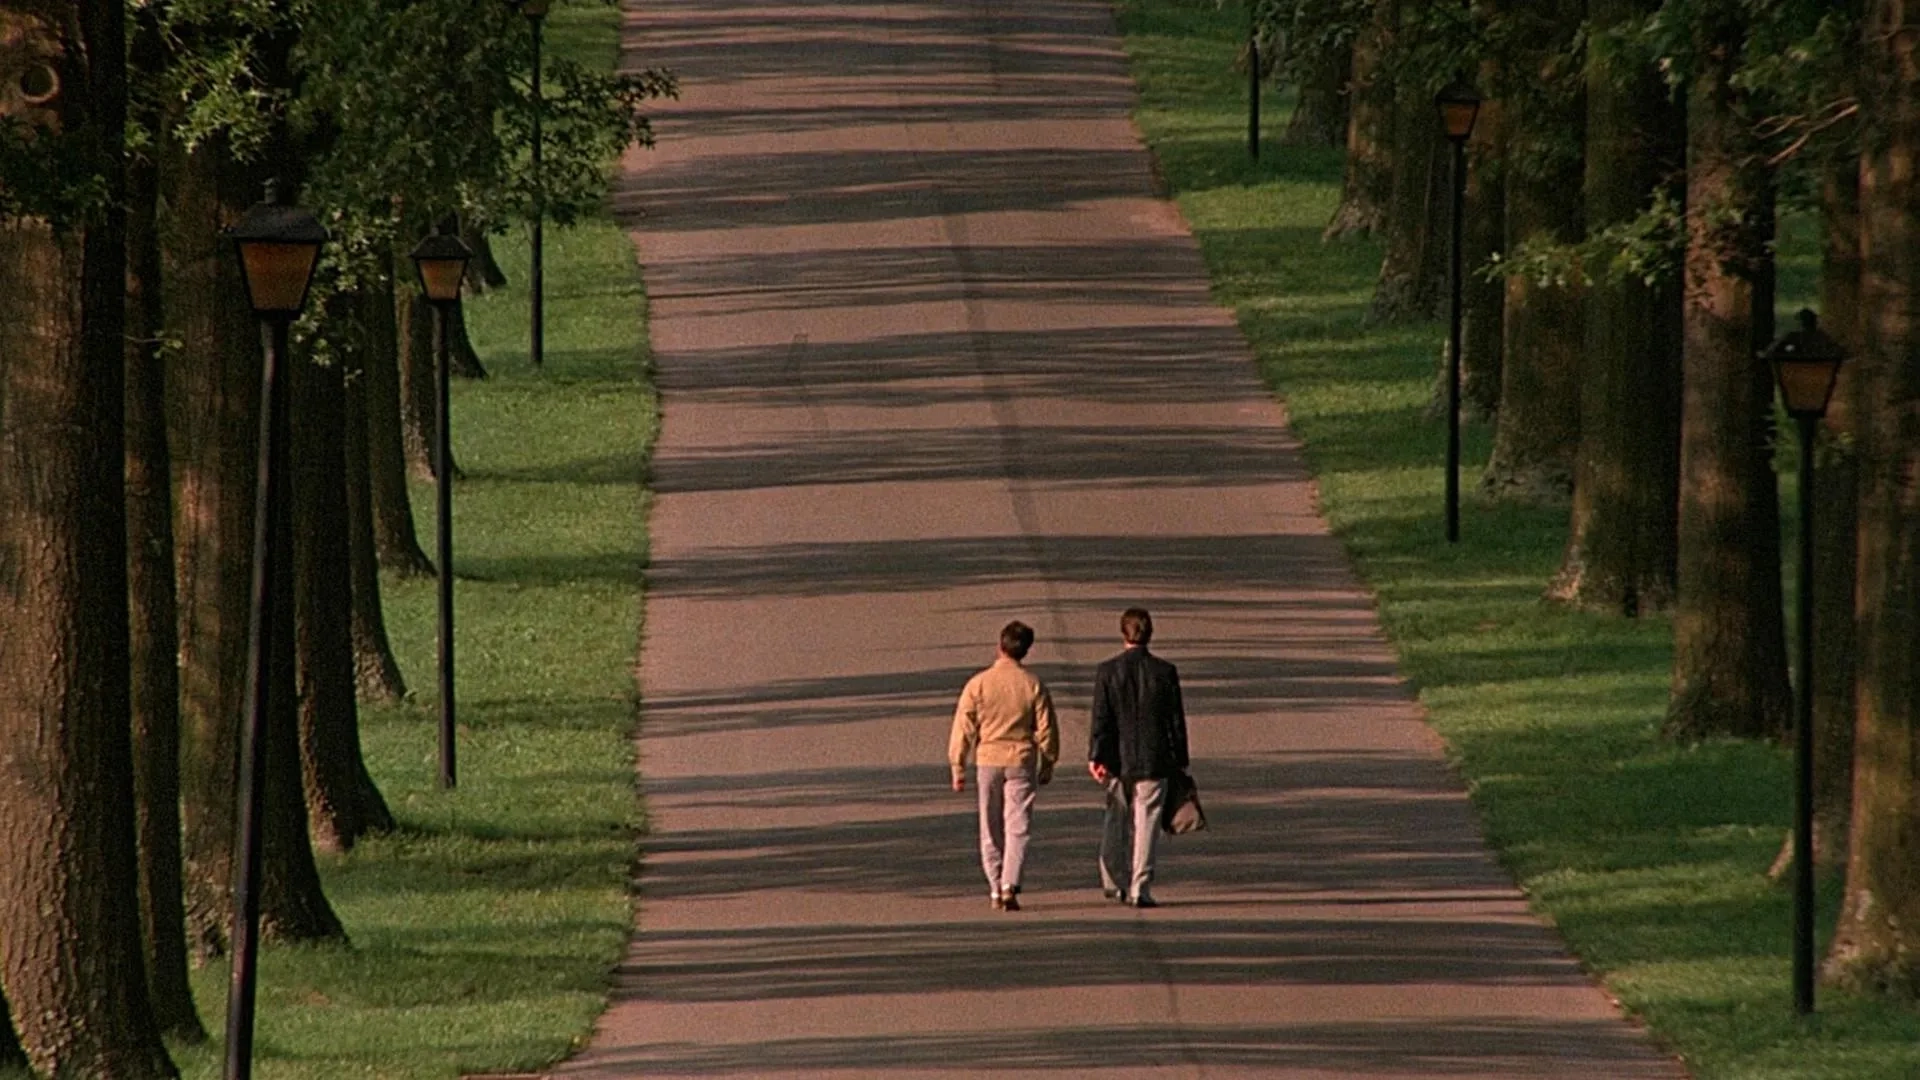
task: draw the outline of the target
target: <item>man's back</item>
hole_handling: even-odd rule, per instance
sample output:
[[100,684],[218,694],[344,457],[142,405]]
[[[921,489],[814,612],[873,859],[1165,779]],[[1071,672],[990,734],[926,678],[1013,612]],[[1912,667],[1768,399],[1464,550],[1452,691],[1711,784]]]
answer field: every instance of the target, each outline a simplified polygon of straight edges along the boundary
[[1100,664],[1095,673],[1089,758],[1124,779],[1163,778],[1188,767],[1188,755],[1184,711],[1176,666],[1150,654],[1144,646],[1131,647]]

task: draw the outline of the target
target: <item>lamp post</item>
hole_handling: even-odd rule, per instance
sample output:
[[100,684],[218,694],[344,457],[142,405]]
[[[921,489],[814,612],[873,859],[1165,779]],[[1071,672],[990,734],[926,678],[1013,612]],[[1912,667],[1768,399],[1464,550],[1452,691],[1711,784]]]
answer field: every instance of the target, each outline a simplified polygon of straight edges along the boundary
[[472,251],[456,236],[436,232],[422,240],[411,253],[423,291],[433,310],[433,349],[435,360],[436,409],[434,459],[437,512],[438,608],[439,738],[439,784],[449,790],[456,785],[455,738],[453,577],[452,554],[449,379],[449,364],[446,329],[449,310],[457,301]]
[[530,364],[537,368],[543,365],[544,333],[543,237],[545,206],[543,155],[542,31],[544,18],[550,12],[550,0],[511,0],[529,23],[531,34],[531,94],[532,110],[530,159],[533,189],[533,212],[531,221],[529,278],[530,298]]
[[1471,86],[1457,79],[1438,92],[1435,101],[1446,137],[1452,145],[1451,186],[1450,298],[1447,362],[1447,396],[1448,428],[1446,457],[1445,534],[1449,544],[1459,540],[1460,413],[1462,330],[1462,238],[1466,173],[1465,146],[1475,122],[1482,98]]
[[241,733],[233,885],[232,955],[226,1037],[225,1080],[250,1078],[256,991],[265,747],[263,726],[268,716],[270,658],[274,655],[277,615],[274,581],[285,553],[276,549],[276,525],[285,511],[288,462],[288,379],[284,370],[289,326],[303,308],[318,252],[328,235],[310,212],[280,203],[274,183],[268,183],[264,200],[250,208],[225,234],[236,246],[250,306],[260,323],[263,353],[247,671],[247,711]]
[[1798,427],[1800,523],[1797,613],[1797,681],[1795,697],[1796,755],[1794,854],[1793,994],[1796,1013],[1809,1015],[1814,1009],[1814,935],[1815,873],[1813,854],[1813,766],[1812,679],[1813,557],[1815,498],[1814,445],[1820,419],[1826,414],[1845,353],[1839,344],[1819,329],[1815,313],[1803,309],[1799,314],[1800,327],[1770,345],[1763,357],[1773,368],[1784,406]]

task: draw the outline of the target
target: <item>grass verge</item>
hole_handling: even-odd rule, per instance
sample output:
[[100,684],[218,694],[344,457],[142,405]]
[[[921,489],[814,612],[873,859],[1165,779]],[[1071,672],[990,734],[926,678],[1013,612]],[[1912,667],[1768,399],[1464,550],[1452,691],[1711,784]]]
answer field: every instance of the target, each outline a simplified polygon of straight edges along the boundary
[[[466,473],[454,492],[460,786],[450,793],[436,788],[435,583],[384,581],[389,631],[414,697],[402,706],[362,709],[362,735],[370,767],[401,824],[400,831],[321,862],[326,888],[352,939],[351,949],[277,948],[262,956],[256,1074],[266,1080],[439,1078],[540,1068],[565,1054],[603,1008],[608,973],[630,932],[626,883],[639,825],[630,737],[635,708],[633,677],[646,542],[644,472],[656,428],[655,399],[648,380],[643,293],[629,240],[605,217],[547,233],[545,370],[528,369],[525,234],[512,232],[494,245],[513,286],[468,303],[469,328],[491,378],[454,385],[454,456]],[[617,51],[618,14],[608,6],[556,6],[550,42],[583,62],[609,64]],[[223,1015],[226,972],[222,966],[195,973],[202,1016],[217,1033]],[[218,1076],[216,1049],[179,1052],[187,1077]],[[431,489],[413,492],[423,541],[433,536]]]
[[[1796,1021],[1789,995],[1790,894],[1764,878],[1790,820],[1789,762],[1777,747],[1728,741],[1681,748],[1658,739],[1671,661],[1671,627],[1663,618],[1630,621],[1562,610],[1539,601],[1564,543],[1566,510],[1495,503],[1467,495],[1460,545],[1446,545],[1440,528],[1444,428],[1425,416],[1443,333],[1441,326],[1371,327],[1362,324],[1380,254],[1370,243],[1321,244],[1320,233],[1338,201],[1339,154],[1267,145],[1258,165],[1246,158],[1244,76],[1233,71],[1245,14],[1209,0],[1118,0],[1116,5],[1140,94],[1136,118],[1205,254],[1219,301],[1231,307],[1304,442],[1329,516],[1373,590],[1403,665],[1469,785],[1489,838],[1541,914],[1554,921],[1585,965],[1702,1080],[1898,1080],[1920,1075],[1920,1015],[1892,1004],[1824,993],[1817,1018]],[[1491,431],[1470,426],[1464,444],[1468,492],[1490,449]],[[1786,264],[1783,294],[1809,292],[1810,259]],[[1830,927],[1839,883],[1827,881],[1822,900]]]

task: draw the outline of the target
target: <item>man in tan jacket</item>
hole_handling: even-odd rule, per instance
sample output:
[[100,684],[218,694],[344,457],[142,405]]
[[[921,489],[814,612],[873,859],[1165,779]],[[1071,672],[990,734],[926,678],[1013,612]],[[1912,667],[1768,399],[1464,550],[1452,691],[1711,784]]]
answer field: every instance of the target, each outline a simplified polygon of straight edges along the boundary
[[1048,783],[1059,754],[1059,735],[1047,686],[1021,664],[1035,639],[1032,628],[1017,620],[1002,628],[996,662],[971,678],[958,698],[948,751],[953,791],[964,792],[965,770],[970,756],[975,762],[979,804],[981,855],[994,909],[1016,911],[1036,786]]

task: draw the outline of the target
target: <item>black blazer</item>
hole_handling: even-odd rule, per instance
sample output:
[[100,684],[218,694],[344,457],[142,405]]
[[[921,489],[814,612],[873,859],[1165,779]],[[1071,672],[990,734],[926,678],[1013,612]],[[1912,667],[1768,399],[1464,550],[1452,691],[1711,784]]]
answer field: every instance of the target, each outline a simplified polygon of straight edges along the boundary
[[1163,779],[1187,768],[1189,763],[1186,722],[1176,666],[1148,653],[1145,647],[1134,647],[1101,663],[1096,670],[1093,694],[1089,758],[1124,780]]

